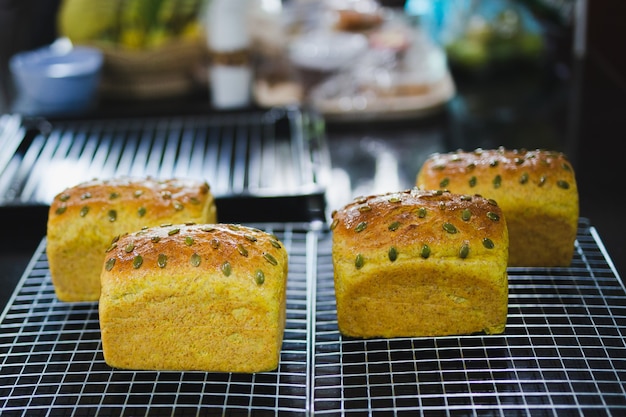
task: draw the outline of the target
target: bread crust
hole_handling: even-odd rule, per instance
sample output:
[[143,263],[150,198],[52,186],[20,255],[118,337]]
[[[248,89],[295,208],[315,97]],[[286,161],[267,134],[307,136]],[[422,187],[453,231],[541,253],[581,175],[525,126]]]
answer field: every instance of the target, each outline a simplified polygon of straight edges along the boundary
[[274,370],[278,365],[286,317],[286,287],[288,268],[288,256],[283,244],[275,236],[254,228],[231,224],[184,224],[153,227],[121,237],[108,252],[101,270],[102,290],[99,309],[104,358],[109,365],[117,368],[159,370],[193,370],[231,372],[256,372]]
[[501,148],[495,149],[477,149],[473,151],[460,151],[433,154],[425,161],[416,177],[416,186],[423,189],[446,189],[455,193],[476,193],[497,201],[507,219],[510,238],[509,266],[540,267],[570,266],[573,256],[579,217],[579,199],[574,169],[564,153],[547,150],[518,150]]
[[501,333],[506,324],[508,288],[506,268],[508,257],[508,232],[502,212],[496,203],[479,196],[461,195],[440,191],[426,191],[415,189],[400,192],[369,196],[358,199],[332,214],[333,246],[332,253],[339,329],[345,336],[368,337],[429,336],[480,332]]
[[164,223],[194,222],[201,223],[213,223],[217,221],[215,201],[208,184],[203,181],[187,179],[165,179],[119,177],[112,179],[95,179],[68,188],[56,195],[50,206],[47,224],[47,254],[51,276],[57,297],[62,301],[98,301],[100,287],[100,271],[105,251],[111,244],[112,239],[122,234]]

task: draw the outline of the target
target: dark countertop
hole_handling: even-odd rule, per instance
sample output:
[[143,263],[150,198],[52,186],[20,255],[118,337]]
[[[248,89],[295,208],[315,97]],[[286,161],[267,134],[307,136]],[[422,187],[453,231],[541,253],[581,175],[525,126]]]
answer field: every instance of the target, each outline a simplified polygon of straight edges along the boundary
[[[479,79],[459,79],[457,84],[459,95],[441,112],[429,117],[392,122],[327,123],[327,137],[333,168],[328,195],[328,210],[333,209],[350,197],[367,193],[411,187],[420,164],[431,152],[503,146],[514,148],[549,148],[566,152],[575,167],[580,197],[580,215],[587,218],[597,230],[621,278],[626,275],[626,228],[620,194],[623,176],[619,170],[623,157],[617,150],[626,129],[626,67],[608,55],[605,45],[591,42],[586,58],[563,66],[556,65],[546,72],[538,71]],[[26,207],[1,208],[12,239],[2,239],[0,255],[0,310],[4,307],[32,255],[45,233],[45,215],[32,216]],[[140,106],[120,106],[116,103],[103,103],[97,115],[105,117],[122,112],[128,116],[146,114],[161,115],[169,112],[198,113],[211,111],[203,95],[190,100],[150,103]],[[596,42],[602,42],[602,36],[596,36]],[[611,31],[608,24],[602,33]]]

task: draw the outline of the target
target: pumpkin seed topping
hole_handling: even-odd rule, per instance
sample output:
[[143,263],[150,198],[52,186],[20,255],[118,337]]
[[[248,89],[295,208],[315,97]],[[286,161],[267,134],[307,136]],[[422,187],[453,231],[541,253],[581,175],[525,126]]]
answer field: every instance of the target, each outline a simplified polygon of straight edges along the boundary
[[151,239],[151,240],[153,243],[157,243],[159,242],[161,238],[158,236],[153,236]]
[[227,226],[230,230],[235,231],[239,231],[240,229],[241,228],[237,225],[233,224],[230,224]]
[[215,231],[215,228],[211,226],[203,226],[201,229],[202,231],[207,232],[211,232]]
[[477,178],[476,176],[472,176],[469,181],[469,186],[472,187],[476,186],[477,182]]
[[355,259],[355,265],[356,269],[360,269],[363,267],[364,263],[364,258],[361,254],[357,254],[356,258]]
[[197,253],[193,253],[190,258],[190,262],[192,266],[197,267],[200,265],[201,261],[201,257]]
[[265,280],[265,276],[262,270],[258,269],[255,273],[255,281],[257,285],[261,285],[263,284]]
[[526,184],[528,182],[529,178],[529,177],[528,173],[524,173],[520,176],[519,183],[522,184]]
[[172,223],[163,223],[165,224],[161,224],[160,227],[167,227],[172,226]]
[[183,204],[178,201],[174,201],[173,204],[173,206],[176,211],[180,211],[184,209],[184,208]]
[[559,188],[565,189],[569,189],[569,183],[567,181],[563,180],[558,180],[557,183],[556,183]]
[[118,247],[117,243],[113,242],[115,243],[113,243],[107,248],[105,252],[107,253],[112,251],[113,250]]
[[418,216],[419,218],[423,218],[425,217],[427,212],[426,208],[422,207],[421,206],[418,210]]
[[360,222],[356,227],[355,230],[357,233],[361,232],[366,229],[367,225],[367,222],[363,221],[364,222]]
[[438,204],[440,210],[445,210],[446,206],[446,203],[444,201],[440,201]]
[[497,201],[493,199],[487,199],[488,204],[495,206],[498,206]]
[[105,268],[107,271],[111,271],[115,264],[116,260],[116,258],[110,258],[106,261]]
[[467,257],[469,254],[469,245],[466,241],[465,243],[463,243],[459,251],[459,257],[463,259],[467,258]]
[[112,222],[116,221],[117,217],[117,211],[115,210],[109,210],[108,214],[108,218],[110,222]]
[[468,209],[464,209],[461,214],[461,216],[462,220],[467,221],[469,221],[471,217],[471,211]]
[[64,205],[60,205],[55,211],[56,214],[59,215],[65,213],[65,212],[67,209],[68,208]]
[[447,232],[451,234],[453,234],[457,233],[458,230],[457,229],[454,225],[448,222],[445,222],[443,225],[443,229]]
[[129,253],[133,251],[135,247],[135,246],[133,242],[131,242],[127,244],[124,250],[125,250],[126,253]]
[[222,272],[226,277],[230,276],[232,272],[232,268],[230,263],[227,261],[223,263],[221,267]]
[[500,218],[498,214],[493,212],[487,212],[487,214],[486,214],[489,219],[493,221],[499,221]]
[[138,210],[138,216],[140,217],[144,217],[146,213],[146,211],[147,211],[145,207],[140,207]]
[[460,197],[461,201],[470,201],[472,200],[472,196],[468,195],[463,195]]
[[497,175],[494,178],[492,183],[493,183],[494,188],[500,188],[501,186],[502,180],[501,175]]
[[59,199],[61,202],[65,202],[69,200],[70,199],[70,195],[65,193],[61,195],[60,194]]
[[397,259],[398,253],[396,248],[392,246],[389,250],[388,252],[388,256],[390,261],[393,262]]
[[174,228],[168,231],[168,235],[171,236],[179,233],[180,231],[180,229],[178,228]]
[[398,197],[391,197],[389,200],[390,203],[397,203],[401,202],[401,199]]
[[332,224],[331,222],[330,229],[331,231],[335,229],[339,223],[338,219],[333,219]]
[[546,182],[547,178],[545,176],[541,176],[539,180],[538,186],[543,186]]
[[426,244],[424,244],[420,252],[420,256],[425,259],[427,259],[430,255],[431,251],[428,245]]
[[396,231],[400,226],[400,222],[396,221],[393,221],[388,227],[389,230],[392,231]]
[[187,246],[192,246],[195,242],[192,236],[186,236],[184,241]]
[[160,268],[164,268],[166,266],[167,262],[167,256],[164,254],[159,254],[157,260],[157,264]]
[[109,197],[111,200],[116,199],[120,197],[120,194],[117,192],[111,192],[109,196]]
[[449,185],[450,181],[449,178],[446,177],[440,181],[439,185],[441,188],[445,188]]
[[282,248],[281,247],[280,243],[276,240],[274,239],[270,239],[270,244],[274,247],[278,249]]
[[495,246],[493,241],[489,238],[484,238],[482,241],[483,246],[488,249],[493,249],[494,247]]
[[143,259],[141,255],[137,255],[133,260],[133,268],[137,269],[140,268],[143,263]]
[[92,194],[90,192],[86,192],[82,194],[80,198],[82,199],[80,200],[83,200],[88,199],[92,197]]
[[220,244],[219,240],[216,238],[212,238],[209,243],[212,248],[215,249],[219,248]]
[[357,208],[361,212],[365,212],[370,211],[372,210],[371,206],[367,205],[363,205]]
[[136,190],[135,192],[134,190],[133,196],[136,198],[138,198],[144,193],[143,190]]
[[491,167],[497,167],[499,165],[499,161],[497,160],[492,160],[492,162],[491,160],[489,164],[490,166]]
[[358,197],[354,199],[354,202],[358,204],[362,204],[366,202],[367,200],[367,198],[365,197]]
[[79,213],[81,217],[85,217],[88,213],[89,211],[89,207],[87,206],[83,206],[80,211],[80,213]]
[[198,205],[200,204],[200,200],[197,197],[193,196],[191,197],[190,197],[189,201],[194,205]]
[[524,158],[518,157],[517,156],[514,160],[514,162],[516,165],[520,165],[524,163]]
[[112,242],[113,243],[117,242],[117,240],[118,242],[121,236],[119,235],[117,235],[113,237]]
[[243,236],[246,237],[244,238],[251,242],[256,242],[257,240],[257,238],[256,237],[252,235],[247,234]]
[[279,264],[278,263],[276,259],[270,254],[268,253],[264,253],[263,256],[268,262],[275,266]]
[[237,247],[238,251],[242,256],[247,257],[248,257],[248,251],[242,244],[238,244]]
[[562,162],[562,168],[567,171],[571,171],[572,170],[570,165],[564,162],[563,164]]
[[173,194],[169,191],[166,190],[161,192],[161,195],[163,199],[171,199],[172,195]]

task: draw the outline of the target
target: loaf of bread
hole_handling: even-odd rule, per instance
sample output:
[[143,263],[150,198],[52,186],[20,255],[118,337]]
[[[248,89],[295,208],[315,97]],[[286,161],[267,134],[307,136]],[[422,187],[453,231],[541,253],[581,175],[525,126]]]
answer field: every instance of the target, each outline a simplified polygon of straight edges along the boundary
[[340,331],[343,335],[362,338],[379,337],[409,337],[466,334],[481,332],[492,334],[503,332],[506,325],[508,305],[508,231],[500,209],[494,202],[479,196],[460,195],[442,191],[425,191],[415,188],[407,191],[359,198],[333,213],[331,227],[333,231],[332,254],[338,325]]
[[421,189],[446,189],[454,193],[477,194],[496,200],[503,211],[509,231],[510,241],[509,266],[536,267],[570,266],[573,256],[579,217],[579,200],[574,170],[564,153],[545,150],[514,150],[499,148],[487,150],[461,151],[431,155],[424,163],[417,175],[416,184]]
[[62,301],[97,301],[100,293],[100,272],[106,250],[119,235],[137,230],[147,226],[154,226],[166,223],[182,223],[186,222],[207,223],[216,223],[216,208],[214,198],[206,182],[187,179],[158,180],[149,178],[117,178],[108,180],[93,180],[68,188],[56,195],[50,206],[47,224],[46,250],[52,280],[57,298]]
[[108,252],[101,269],[102,291],[99,306],[99,313],[103,352],[106,363],[114,368],[152,370],[188,370],[248,373],[275,370],[278,365],[286,318],[286,284],[288,268],[288,255],[281,241],[267,232],[239,225],[213,224],[195,225],[185,224],[153,227],[120,237],[115,248]]

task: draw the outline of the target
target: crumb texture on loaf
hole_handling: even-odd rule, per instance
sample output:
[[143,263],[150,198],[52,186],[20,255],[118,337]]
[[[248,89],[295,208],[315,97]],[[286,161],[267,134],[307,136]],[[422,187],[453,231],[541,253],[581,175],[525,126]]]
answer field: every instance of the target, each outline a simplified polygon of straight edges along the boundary
[[508,258],[508,231],[501,210],[495,202],[479,196],[460,195],[442,191],[427,191],[416,189],[359,198],[333,213],[331,227],[333,232],[332,253],[339,330],[346,336],[369,338],[374,337],[431,336],[482,332],[491,333],[503,333],[506,324],[508,304],[508,279],[506,270]]
[[99,307],[103,351],[106,363],[115,368],[157,370],[189,370],[248,373],[274,370],[278,366],[286,318],[286,288],[288,268],[288,255],[283,243],[272,234],[250,227],[232,224],[159,225],[120,237],[110,249],[101,267],[102,290]]
[[509,266],[543,267],[570,266],[573,257],[579,217],[579,198],[574,169],[564,153],[547,150],[518,150],[501,148],[494,149],[477,149],[473,151],[460,151],[432,154],[424,163],[416,177],[416,187],[430,190],[445,189],[455,193],[479,194],[497,201],[505,215],[510,237]]
[[216,223],[216,206],[209,186],[206,182],[189,179],[115,178],[106,180],[96,179],[68,188],[56,195],[50,206],[47,226],[46,249],[52,281],[58,298],[62,301],[98,301],[100,289],[100,271],[105,252],[116,236],[138,230],[146,226],[154,226],[164,223],[181,223],[185,222]]

